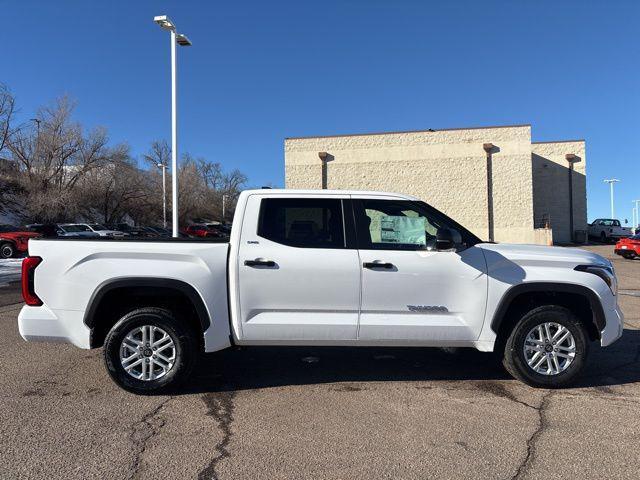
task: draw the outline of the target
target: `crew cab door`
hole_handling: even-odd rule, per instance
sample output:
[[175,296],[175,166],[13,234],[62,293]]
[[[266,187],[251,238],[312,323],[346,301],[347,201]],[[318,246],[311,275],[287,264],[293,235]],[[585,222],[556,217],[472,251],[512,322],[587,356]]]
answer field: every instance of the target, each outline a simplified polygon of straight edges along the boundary
[[251,343],[281,341],[285,343],[329,343],[333,341],[356,340],[360,289],[360,268],[357,250],[354,245],[348,245],[345,230],[344,201],[348,196],[271,194],[250,196],[246,207],[238,251],[238,292],[241,322],[242,340]]
[[476,340],[479,336],[485,315],[487,291],[486,261],[481,250],[475,247],[459,248],[455,251],[436,251],[435,233],[439,227],[453,228],[453,222],[441,213],[421,202],[405,200],[384,200],[363,198],[353,200],[354,211],[362,273],[362,296],[358,339],[364,342],[387,341],[410,344],[422,344]]

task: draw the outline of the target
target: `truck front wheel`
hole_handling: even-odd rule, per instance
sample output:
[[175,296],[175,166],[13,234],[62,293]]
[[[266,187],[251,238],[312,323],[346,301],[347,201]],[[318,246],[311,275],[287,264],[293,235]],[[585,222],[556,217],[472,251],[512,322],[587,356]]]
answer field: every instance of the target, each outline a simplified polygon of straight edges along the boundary
[[563,307],[552,305],[537,308],[525,314],[512,331],[506,343],[503,363],[508,372],[516,378],[533,387],[558,388],[570,384],[580,373],[585,366],[589,347],[589,338],[585,327],[571,311]]
[[174,314],[168,310],[152,307],[135,309],[122,317],[112,328],[105,339],[104,348],[104,359],[107,370],[112,378],[121,387],[136,394],[150,394],[159,393],[175,387],[187,378],[192,369],[197,352],[197,342],[191,329],[184,323],[175,318]]

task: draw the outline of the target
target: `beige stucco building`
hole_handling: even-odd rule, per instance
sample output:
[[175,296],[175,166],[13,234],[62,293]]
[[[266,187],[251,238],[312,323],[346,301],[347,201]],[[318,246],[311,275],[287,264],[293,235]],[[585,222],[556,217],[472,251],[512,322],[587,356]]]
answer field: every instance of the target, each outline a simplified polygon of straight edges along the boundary
[[531,125],[508,126],[295,138],[285,139],[285,182],[287,188],[319,189],[323,188],[395,191],[417,196],[450,216],[482,238],[508,242],[531,243],[565,243],[573,240],[570,231],[585,231],[587,227],[585,141],[531,142]]

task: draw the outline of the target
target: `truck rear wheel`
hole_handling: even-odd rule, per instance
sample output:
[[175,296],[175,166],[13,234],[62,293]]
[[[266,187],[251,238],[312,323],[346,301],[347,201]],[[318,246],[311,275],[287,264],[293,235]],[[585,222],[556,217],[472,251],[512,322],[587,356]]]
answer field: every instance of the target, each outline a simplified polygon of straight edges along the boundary
[[178,321],[172,312],[161,308],[149,307],[134,310],[126,314],[115,324],[106,337],[104,345],[104,359],[107,370],[112,378],[121,387],[136,394],[148,394],[159,393],[175,387],[185,380],[191,372],[197,353],[197,342],[191,329],[183,322]]
[[552,305],[537,308],[525,314],[512,331],[506,343],[503,364],[509,373],[517,379],[533,387],[558,388],[568,385],[580,374],[586,363],[589,346],[589,338],[585,327],[571,311],[563,307]]

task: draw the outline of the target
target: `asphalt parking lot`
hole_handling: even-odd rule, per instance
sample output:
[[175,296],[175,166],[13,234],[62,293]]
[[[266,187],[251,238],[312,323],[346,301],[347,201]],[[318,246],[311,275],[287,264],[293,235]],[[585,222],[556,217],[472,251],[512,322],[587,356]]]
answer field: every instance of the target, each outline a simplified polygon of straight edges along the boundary
[[[15,286],[0,288],[0,414],[0,478],[217,478],[260,479],[289,478],[579,478],[638,478],[640,429],[640,260],[631,261],[614,258],[620,282],[620,301],[627,321],[624,337],[608,349],[594,348],[585,376],[575,388],[554,391],[531,389],[508,377],[491,355],[468,350],[448,351],[433,349],[254,348],[207,355],[184,390],[171,396],[139,397],[120,390],[108,378],[102,363],[101,350],[86,351],[67,345],[26,343],[19,338],[16,322],[19,306]],[[612,245],[588,247],[613,259]]]

